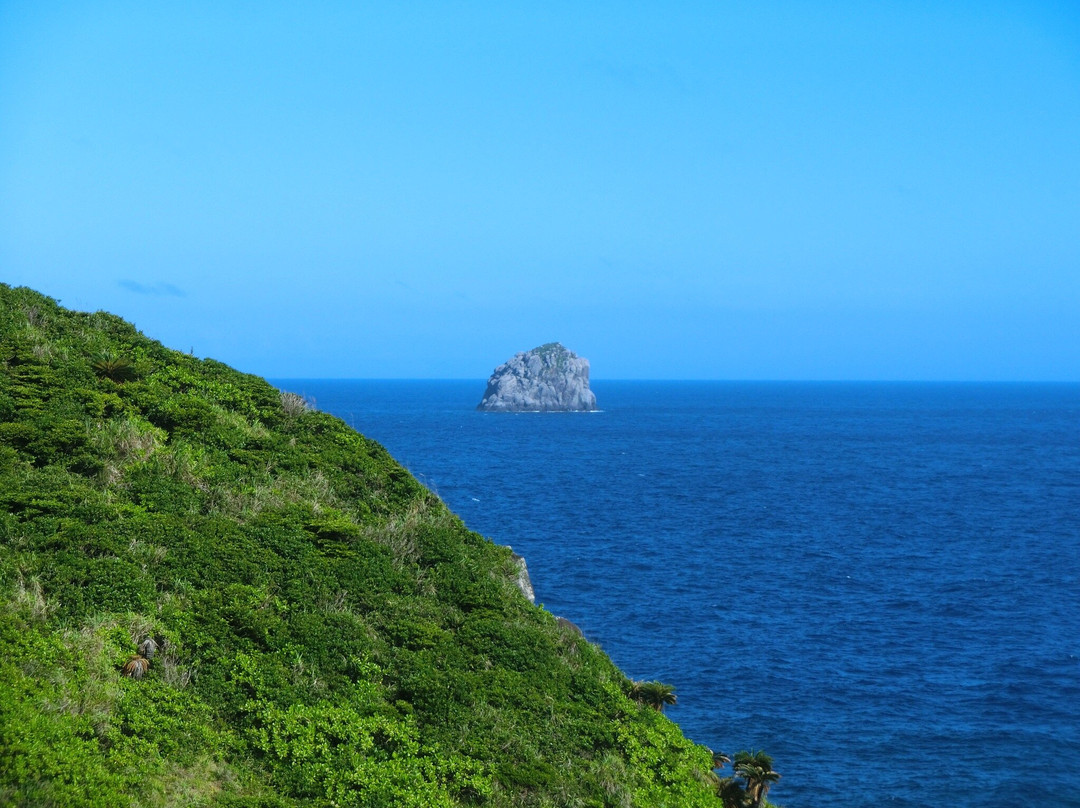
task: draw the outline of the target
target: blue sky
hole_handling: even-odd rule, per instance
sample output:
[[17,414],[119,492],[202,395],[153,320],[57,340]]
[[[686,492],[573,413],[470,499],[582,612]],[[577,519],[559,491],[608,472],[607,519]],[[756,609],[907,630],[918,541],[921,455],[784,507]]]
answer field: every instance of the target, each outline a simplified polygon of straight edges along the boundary
[[1073,2],[913,2],[898,3],[717,2],[147,3],[0,3],[0,281],[37,288],[75,309],[114,311],[169,345],[270,377],[483,378],[512,353],[557,339],[591,360],[594,378],[1080,380],[1080,7]]

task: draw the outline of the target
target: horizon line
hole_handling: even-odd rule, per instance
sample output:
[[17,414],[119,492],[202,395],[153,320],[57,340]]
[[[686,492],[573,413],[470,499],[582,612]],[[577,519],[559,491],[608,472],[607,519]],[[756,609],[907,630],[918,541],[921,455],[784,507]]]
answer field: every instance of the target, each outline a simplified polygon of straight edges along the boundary
[[[989,384],[1033,384],[1080,385],[1080,379],[858,379],[823,379],[807,378],[799,379],[759,378],[630,378],[592,378],[589,383],[628,382],[669,383],[753,383],[776,384]],[[278,381],[355,381],[406,382],[420,381],[431,382],[475,382],[486,383],[487,379],[479,377],[398,377],[358,376],[354,377],[338,376],[287,376],[265,375],[264,379]]]

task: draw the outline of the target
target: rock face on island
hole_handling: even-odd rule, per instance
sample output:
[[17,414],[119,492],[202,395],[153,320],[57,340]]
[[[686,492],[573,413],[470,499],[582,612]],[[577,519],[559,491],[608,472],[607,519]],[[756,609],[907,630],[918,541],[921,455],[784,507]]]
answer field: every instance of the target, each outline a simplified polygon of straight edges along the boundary
[[486,391],[477,409],[484,411],[509,412],[547,411],[590,411],[596,409],[596,396],[589,388],[589,362],[558,343],[549,343],[525,352],[520,352],[495,369],[488,382]]

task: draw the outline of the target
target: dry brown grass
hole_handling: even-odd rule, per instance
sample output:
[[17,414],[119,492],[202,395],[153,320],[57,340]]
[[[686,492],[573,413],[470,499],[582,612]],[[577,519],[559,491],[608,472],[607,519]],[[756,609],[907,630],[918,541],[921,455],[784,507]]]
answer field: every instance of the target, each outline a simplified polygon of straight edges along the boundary
[[176,689],[182,689],[187,687],[195,676],[192,668],[182,666],[179,662],[179,658],[174,646],[166,643],[156,657],[159,677],[168,685]]
[[365,538],[382,544],[391,550],[395,565],[401,568],[415,564],[420,558],[420,548],[416,534],[422,527],[429,526],[435,529],[448,528],[456,518],[441,503],[428,499],[414,501],[404,513],[397,514],[373,526],[369,526],[364,532]]
[[87,717],[99,738],[105,738],[114,707],[122,693],[115,658],[119,649],[107,639],[119,623],[115,617],[100,617],[86,621],[80,629],[64,632],[64,644],[81,664],[77,683],[69,683],[63,670],[54,672],[53,679],[63,696],[57,701],[47,704],[45,708]]
[[301,395],[292,392],[282,391],[280,394],[281,405],[285,414],[290,417],[299,417],[310,410],[314,409],[314,401]]
[[31,577],[28,581],[20,574],[16,584],[14,600],[17,608],[24,612],[32,622],[39,623],[47,621],[56,610],[57,604],[45,596],[40,581],[37,577]]
[[119,483],[122,479],[125,468],[133,463],[144,462],[161,449],[165,442],[166,436],[164,432],[138,417],[123,416],[103,421],[88,420],[86,427],[92,443],[105,459],[104,467],[99,476],[100,482],[107,487]]

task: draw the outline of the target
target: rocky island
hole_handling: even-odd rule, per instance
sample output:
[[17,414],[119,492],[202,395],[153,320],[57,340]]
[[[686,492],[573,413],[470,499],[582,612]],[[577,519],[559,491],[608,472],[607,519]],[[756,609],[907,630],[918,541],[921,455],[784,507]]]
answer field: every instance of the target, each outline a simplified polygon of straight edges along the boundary
[[589,388],[589,362],[556,342],[542,345],[529,351],[519,353],[495,369],[488,381],[486,390],[477,410],[493,412],[587,411],[596,410],[596,396]]

